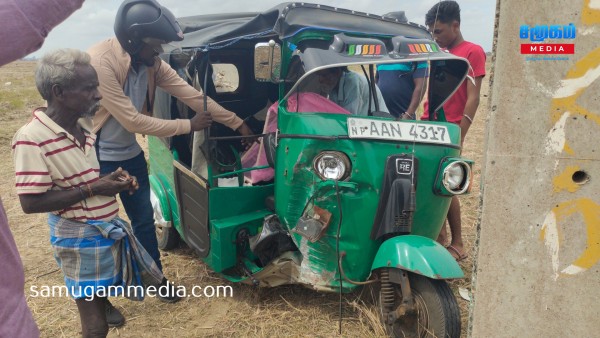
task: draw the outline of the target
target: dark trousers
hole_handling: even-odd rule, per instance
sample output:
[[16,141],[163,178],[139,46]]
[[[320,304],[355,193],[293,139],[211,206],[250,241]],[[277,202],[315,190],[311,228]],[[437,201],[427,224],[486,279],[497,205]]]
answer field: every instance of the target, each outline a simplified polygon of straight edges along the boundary
[[123,161],[99,161],[101,175],[109,174],[120,167],[131,175],[136,177],[140,188],[132,195],[129,195],[129,191],[123,191],[119,195],[127,215],[131,221],[134,234],[139,241],[154,260],[162,272],[162,266],[160,260],[160,253],[158,249],[158,244],[155,231],[154,216],[153,208],[150,199],[150,188],[147,164],[143,152],[131,159]]

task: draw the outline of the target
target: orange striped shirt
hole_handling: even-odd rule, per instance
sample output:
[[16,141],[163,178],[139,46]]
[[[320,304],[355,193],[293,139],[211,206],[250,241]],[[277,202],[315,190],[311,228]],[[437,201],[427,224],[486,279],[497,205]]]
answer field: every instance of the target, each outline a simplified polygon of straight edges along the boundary
[[[33,117],[31,121],[17,131],[12,142],[12,148],[16,174],[16,189],[18,194],[37,194],[44,193],[49,190],[68,190],[96,182],[99,178],[99,165],[96,155],[94,144],[97,135],[90,132],[92,128],[91,119],[79,119],[78,123],[82,128],[86,137],[83,148],[75,138],[52,120],[39,108],[33,112]],[[88,220],[98,220],[107,221],[118,215],[118,206],[115,196],[93,196],[59,211],[52,212],[61,217],[84,222]]]

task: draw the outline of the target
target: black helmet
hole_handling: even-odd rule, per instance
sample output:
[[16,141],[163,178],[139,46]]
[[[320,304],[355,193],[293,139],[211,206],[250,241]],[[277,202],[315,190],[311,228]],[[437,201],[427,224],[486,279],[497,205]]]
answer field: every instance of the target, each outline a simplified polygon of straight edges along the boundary
[[172,12],[162,6],[155,0],[124,0],[118,10],[114,27],[115,34],[122,47],[130,54],[136,54],[143,46],[145,40],[153,40],[154,42],[167,43],[173,41],[179,41],[183,40],[183,33]]

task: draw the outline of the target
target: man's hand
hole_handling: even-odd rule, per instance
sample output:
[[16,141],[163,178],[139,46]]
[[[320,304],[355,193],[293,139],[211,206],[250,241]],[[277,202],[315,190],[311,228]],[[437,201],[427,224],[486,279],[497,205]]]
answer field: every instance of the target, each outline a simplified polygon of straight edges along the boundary
[[414,120],[416,119],[415,115],[411,115],[410,113],[406,112],[402,114],[396,119],[399,120]]
[[[245,122],[236,130],[243,136],[249,136],[254,135],[253,131],[249,128],[247,124]],[[241,141],[242,145],[247,149],[256,141],[256,137],[252,137],[250,138],[243,138]]]
[[134,176],[130,176],[129,173],[121,168],[118,168],[117,170],[108,175],[104,176],[95,182],[89,185],[89,189],[91,189],[91,193],[87,191],[88,194],[92,195],[113,196],[124,190],[128,190],[131,195],[139,188],[137,180]]
[[212,123],[212,116],[207,112],[200,112],[202,113],[197,113],[194,117],[190,119],[191,126],[191,130],[193,131],[197,131],[210,127]]
[[131,195],[136,192],[135,191],[139,189],[139,185],[136,177],[134,176],[129,175],[129,173],[125,170],[123,170],[119,167],[117,171],[118,173],[120,170],[120,176],[117,177],[118,180],[123,182],[127,181],[131,182],[129,186],[129,194]]

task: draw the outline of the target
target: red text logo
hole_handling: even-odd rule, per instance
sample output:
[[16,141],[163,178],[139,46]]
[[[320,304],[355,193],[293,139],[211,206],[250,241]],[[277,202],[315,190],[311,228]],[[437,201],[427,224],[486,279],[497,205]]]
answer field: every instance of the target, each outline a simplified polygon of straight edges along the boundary
[[575,52],[574,44],[521,44],[521,54],[574,54]]

